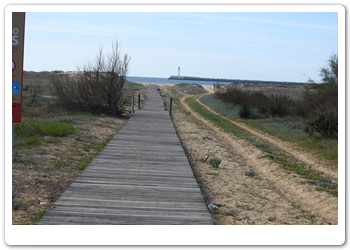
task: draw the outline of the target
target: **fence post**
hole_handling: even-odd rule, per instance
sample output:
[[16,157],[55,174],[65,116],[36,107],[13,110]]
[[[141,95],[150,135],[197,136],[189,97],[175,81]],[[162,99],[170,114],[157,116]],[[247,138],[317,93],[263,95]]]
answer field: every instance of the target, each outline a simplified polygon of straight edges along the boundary
[[132,114],[134,114],[134,95],[132,98]]
[[138,94],[138,108],[140,111],[140,94]]
[[172,98],[170,98],[170,113],[169,111],[171,117],[172,113]]

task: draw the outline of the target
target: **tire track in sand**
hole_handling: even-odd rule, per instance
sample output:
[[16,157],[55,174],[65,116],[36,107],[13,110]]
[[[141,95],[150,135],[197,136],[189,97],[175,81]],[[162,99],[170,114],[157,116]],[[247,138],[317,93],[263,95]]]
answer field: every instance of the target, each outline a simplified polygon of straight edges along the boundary
[[245,124],[227,119],[218,113],[213,110],[208,106],[201,102],[198,97],[197,101],[204,107],[211,112],[219,116],[224,119],[256,136],[269,142],[298,159],[303,162],[307,165],[311,165],[311,168],[323,173],[333,178],[338,179],[338,173],[337,169],[324,167],[328,163],[325,163],[320,160],[313,160],[314,156],[310,153],[303,152],[300,150],[295,149],[296,145],[292,143],[283,141],[275,137],[263,132],[249,126]]
[[338,225],[338,198],[326,192],[320,192],[315,190],[315,187],[307,184],[299,184],[303,179],[297,175],[281,169],[278,164],[271,161],[265,158],[259,158],[265,154],[262,151],[251,145],[245,146],[247,141],[240,139],[236,139],[233,135],[223,131],[214,124],[208,121],[190,108],[184,100],[186,97],[180,99],[180,101],[185,110],[190,111],[193,117],[212,129],[220,139],[227,142],[236,152],[242,156],[249,165],[254,166],[261,176],[275,184],[275,186],[284,197],[289,200],[291,204],[298,204],[303,208],[317,215],[317,221],[325,224],[330,223],[334,225]]

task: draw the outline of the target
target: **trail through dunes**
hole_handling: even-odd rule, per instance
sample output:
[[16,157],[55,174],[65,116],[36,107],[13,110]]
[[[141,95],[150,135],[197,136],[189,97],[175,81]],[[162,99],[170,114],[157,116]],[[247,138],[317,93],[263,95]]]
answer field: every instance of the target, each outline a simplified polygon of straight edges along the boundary
[[[186,114],[178,112],[173,118],[179,135],[191,159],[194,170],[197,175],[199,183],[208,202],[219,205],[218,209],[212,212],[218,224],[334,224],[338,224],[338,198],[327,192],[316,191],[315,186],[308,183],[299,175],[284,169],[278,164],[267,158],[261,158],[267,154],[250,144],[245,140],[237,138],[212,122],[207,120],[193,110],[185,101],[186,97],[182,97],[180,102]],[[230,121],[255,136],[263,139],[289,153],[306,164],[312,164],[312,168],[337,179],[337,169],[324,166],[310,155],[297,149],[295,146],[240,123]],[[223,160],[217,169],[211,167],[207,160],[215,155]],[[198,101],[203,107],[214,113],[210,108]]]

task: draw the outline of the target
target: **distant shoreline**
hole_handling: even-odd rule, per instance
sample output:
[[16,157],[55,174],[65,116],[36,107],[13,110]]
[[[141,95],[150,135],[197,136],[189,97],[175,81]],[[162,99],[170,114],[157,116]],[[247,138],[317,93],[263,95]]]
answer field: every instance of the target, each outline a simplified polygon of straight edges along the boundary
[[[234,79],[212,78],[197,77],[185,76],[170,76],[169,78],[153,77],[126,76],[127,81],[143,83],[168,84],[193,83],[200,85],[208,85],[212,86],[212,85],[217,83],[222,84],[239,83],[248,84],[268,84],[281,85],[290,84],[302,86],[309,83],[303,82],[299,82],[277,81],[255,80]],[[43,74],[53,74],[51,73],[62,74],[75,75],[79,72],[75,71],[69,71],[65,72],[60,70],[50,71],[43,71],[39,72],[33,71],[28,71],[24,70],[23,72],[25,76],[32,73]]]
[[175,76],[173,75],[169,77],[168,80],[183,80],[202,81],[207,81],[216,82],[214,81],[221,82],[239,83],[250,84],[256,83],[261,84],[289,84],[300,85],[304,85],[307,83],[301,82],[296,82],[278,81],[274,81],[254,80],[234,79],[209,78],[198,77],[186,76]]

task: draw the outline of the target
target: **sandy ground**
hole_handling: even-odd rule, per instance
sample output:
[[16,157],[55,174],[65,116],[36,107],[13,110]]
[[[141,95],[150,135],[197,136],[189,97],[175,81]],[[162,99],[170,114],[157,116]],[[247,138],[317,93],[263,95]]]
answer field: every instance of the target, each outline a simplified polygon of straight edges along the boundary
[[[232,134],[226,133],[196,113],[184,102],[185,95],[173,113],[174,125],[191,162],[192,167],[207,204],[212,203],[219,207],[210,211],[216,224],[224,225],[235,224],[264,225],[268,224],[283,225],[310,225],[315,224],[319,225],[338,224],[338,199],[327,192],[316,191],[314,186],[301,183],[306,180],[289,171],[284,170],[277,164],[266,158],[260,158],[264,153],[244,140],[235,138]],[[264,134],[243,124],[238,125],[250,132],[254,137],[266,140],[294,155],[298,159],[309,164],[313,164],[313,168],[323,171],[332,177],[337,178],[337,168],[326,164],[309,152],[303,152],[294,145],[281,141],[275,137]],[[206,160],[215,156],[223,160],[217,169],[210,166]],[[158,84],[163,93],[169,91],[169,85]],[[251,177],[246,175],[245,173],[252,170],[258,175]],[[204,88],[211,92],[212,86],[203,85]]]

